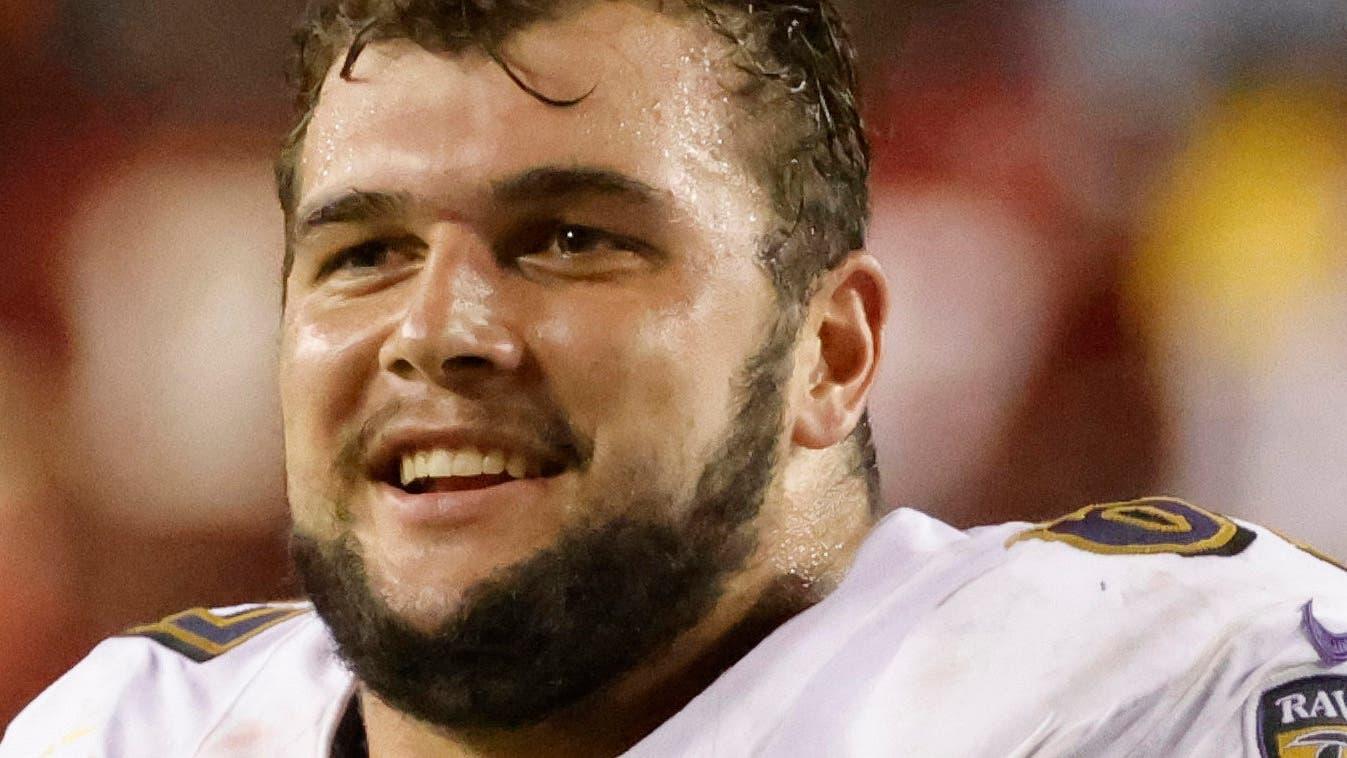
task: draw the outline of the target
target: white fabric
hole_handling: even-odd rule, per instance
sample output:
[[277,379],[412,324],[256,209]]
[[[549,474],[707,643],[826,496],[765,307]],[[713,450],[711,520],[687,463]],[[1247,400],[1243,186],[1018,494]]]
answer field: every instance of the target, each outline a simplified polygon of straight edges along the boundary
[[[778,629],[689,704],[629,752],[632,758],[778,756],[1259,756],[1252,716],[1261,692],[1294,677],[1326,673],[1347,674],[1347,666],[1324,667],[1300,625],[1302,605],[1313,598],[1315,616],[1333,631],[1347,632],[1347,574],[1255,526],[1256,540],[1237,556],[1100,555],[1051,541],[1006,541],[1030,525],[1010,524],[960,532],[915,511],[902,509],[885,518],[864,544],[849,575],[828,598]],[[106,641],[29,706],[11,725],[0,745],[0,758],[39,756],[324,756],[354,687],[352,678],[337,659],[325,628],[312,611],[279,624],[212,660],[199,664],[147,638],[123,637]]]

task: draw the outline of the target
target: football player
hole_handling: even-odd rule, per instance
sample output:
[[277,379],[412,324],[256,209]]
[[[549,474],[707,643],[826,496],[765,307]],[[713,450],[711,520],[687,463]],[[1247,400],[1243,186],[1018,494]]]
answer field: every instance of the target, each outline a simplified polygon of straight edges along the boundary
[[1042,525],[1010,524],[963,532],[880,499],[866,412],[888,307],[886,279],[864,247],[868,154],[856,109],[852,56],[834,10],[823,0],[333,0],[316,4],[299,38],[299,120],[278,162],[280,197],[288,225],[281,380],[295,562],[311,602],[186,611],[104,642],[10,725],[0,755],[217,756],[633,755],[638,756],[1337,755],[1347,733],[1347,574],[1270,532],[1167,497],[1091,507]]

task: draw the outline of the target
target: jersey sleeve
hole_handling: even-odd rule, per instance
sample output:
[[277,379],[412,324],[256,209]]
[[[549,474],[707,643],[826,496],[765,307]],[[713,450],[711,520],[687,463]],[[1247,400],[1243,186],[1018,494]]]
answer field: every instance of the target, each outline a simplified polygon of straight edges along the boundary
[[148,640],[133,638],[112,638],[99,644],[89,655],[30,703],[10,724],[0,744],[0,758],[29,758],[33,756],[108,756],[135,755],[137,746],[162,745],[167,754],[184,754],[191,746],[184,745],[181,730],[169,729],[148,741],[136,732],[136,725],[143,722],[148,713],[167,704],[190,708],[190,698],[187,693],[162,692],[162,684],[153,681],[156,669],[173,661],[162,661]]
[[1280,604],[1262,609],[1257,618],[1231,629],[1196,655],[1184,674],[1114,709],[1096,724],[1081,728],[1079,737],[1064,754],[1109,756],[1118,755],[1246,756],[1250,758],[1337,758],[1347,753],[1347,661],[1325,656],[1309,636],[1306,622],[1296,623],[1297,617],[1314,619],[1308,623],[1347,630],[1347,603],[1319,600],[1299,606]]
[[[1224,544],[1240,545],[1238,550],[1223,549],[1215,529],[1191,552],[1166,551],[1163,559],[1135,558],[1136,578],[1129,588],[1131,616],[1146,620],[1132,631],[1138,643],[1132,652],[1112,651],[1119,661],[1126,655],[1138,674],[1135,687],[1113,685],[1114,698],[1081,687],[1065,694],[1082,700],[1104,695],[1086,715],[1045,738],[1046,754],[1115,756],[1247,756],[1251,758],[1342,758],[1347,755],[1347,574],[1338,563],[1273,531],[1217,516],[1213,523],[1233,524]],[[1098,554],[1100,537],[1123,533],[1108,523],[1111,532],[1077,519],[1067,525],[1091,540],[1088,544],[1063,527],[1049,537]],[[1117,628],[1126,629],[1133,619],[1120,615]],[[1172,537],[1153,527],[1144,536]]]
[[1313,656],[1306,655],[1303,642],[1298,640],[1276,657],[1273,665],[1258,673],[1255,686],[1244,701],[1242,734],[1245,754],[1251,756],[1302,758],[1341,757],[1347,749],[1347,602],[1335,599],[1327,602],[1308,602],[1302,609],[1301,632],[1313,651]]
[[933,660],[948,656],[949,640],[957,639],[971,667],[934,690],[952,714],[964,703],[984,714],[982,731],[958,728],[958,717],[937,722],[940,740],[990,754],[1052,756],[1289,756],[1293,758],[1347,758],[1347,572],[1330,560],[1267,529],[1215,514],[1168,497],[1096,506],[1015,533],[1007,540],[1007,563],[952,595],[932,617],[943,622],[925,643]]
[[286,635],[286,622],[304,613],[304,606],[248,606],[225,609],[192,609],[151,624],[135,627],[96,646],[85,658],[31,702],[10,724],[0,742],[0,758],[31,758],[35,756],[95,756],[194,755],[221,720],[237,707],[237,699],[269,659],[272,644]]

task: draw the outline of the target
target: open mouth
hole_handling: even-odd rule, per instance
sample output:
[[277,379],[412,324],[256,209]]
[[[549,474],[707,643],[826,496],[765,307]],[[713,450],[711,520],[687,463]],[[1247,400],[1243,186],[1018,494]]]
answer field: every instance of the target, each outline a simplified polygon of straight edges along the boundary
[[482,489],[524,479],[545,478],[559,475],[566,467],[562,461],[543,460],[521,453],[499,449],[483,450],[473,447],[431,448],[404,451],[386,463],[377,473],[378,479],[409,494],[421,494]]

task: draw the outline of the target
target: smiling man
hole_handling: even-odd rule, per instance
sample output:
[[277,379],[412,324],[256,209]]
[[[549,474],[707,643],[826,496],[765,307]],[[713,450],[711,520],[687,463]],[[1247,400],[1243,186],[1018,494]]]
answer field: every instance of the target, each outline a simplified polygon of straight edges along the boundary
[[851,54],[832,8],[821,2],[542,0],[346,0],[316,4],[299,38],[299,119],[277,166],[288,230],[281,377],[294,556],[310,602],[187,611],[105,642],[13,723],[0,755],[468,755],[1317,755],[1347,741],[1347,637],[1347,574],[1271,533],[1166,497],[1089,507],[1046,525],[1009,524],[961,533],[913,510],[889,510],[880,498],[865,410],[888,308],[886,279],[863,247],[868,155],[855,104]]
[[[865,161],[860,139],[754,123],[733,93],[757,80],[726,64],[727,46],[692,10],[662,14],[638,4],[597,2],[527,26],[528,8],[498,9],[492,22],[521,28],[455,26],[477,40],[509,32],[499,43],[458,50],[445,29],[421,45],[401,37],[417,16],[353,18],[367,33],[333,46],[317,28],[318,63],[307,73],[326,77],[281,168],[282,199],[292,223],[281,381],[297,564],[315,603],[362,682],[378,695],[363,702],[372,744],[437,744],[395,711],[435,724],[478,730],[525,727],[565,708],[569,717],[542,731],[536,744],[575,745],[581,754],[618,751],[652,729],[733,660],[732,637],[746,643],[805,607],[840,577],[872,518],[862,449],[840,444],[857,425],[873,374],[885,307],[883,280],[872,258],[855,252],[814,281],[776,288],[766,266],[825,251],[790,249],[763,168],[840,147],[854,174]],[[810,198],[812,214],[859,229],[857,198]],[[809,314],[790,302],[806,285],[819,302]],[[802,326],[828,338],[797,341]],[[833,238],[836,259],[852,248]],[[782,474],[801,482],[788,494]]]

